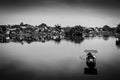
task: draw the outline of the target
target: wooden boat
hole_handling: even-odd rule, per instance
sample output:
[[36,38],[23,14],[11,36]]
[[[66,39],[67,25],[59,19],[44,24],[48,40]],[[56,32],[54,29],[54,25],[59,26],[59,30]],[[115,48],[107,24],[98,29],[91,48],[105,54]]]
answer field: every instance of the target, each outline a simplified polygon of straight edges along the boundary
[[96,64],[96,61],[95,56],[91,55],[93,54],[89,52],[87,55],[86,59],[86,63],[89,68],[95,68]]

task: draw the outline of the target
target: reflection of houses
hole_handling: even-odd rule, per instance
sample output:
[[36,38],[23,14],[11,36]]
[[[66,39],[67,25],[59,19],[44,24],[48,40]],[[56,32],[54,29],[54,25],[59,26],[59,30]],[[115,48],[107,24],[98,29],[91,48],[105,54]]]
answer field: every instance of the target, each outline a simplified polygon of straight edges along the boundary
[[63,38],[65,39],[65,40],[73,42],[79,44],[84,41],[84,38],[83,37],[75,36],[68,36]]
[[104,40],[108,40],[108,39],[110,35],[111,34],[107,31],[102,31],[102,36]]
[[108,35],[111,34],[107,31],[102,31],[102,34],[104,35]]

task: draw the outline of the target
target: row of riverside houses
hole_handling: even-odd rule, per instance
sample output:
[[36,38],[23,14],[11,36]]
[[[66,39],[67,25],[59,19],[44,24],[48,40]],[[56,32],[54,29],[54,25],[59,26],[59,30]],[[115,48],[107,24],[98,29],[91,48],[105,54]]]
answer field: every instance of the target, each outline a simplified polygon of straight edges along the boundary
[[24,38],[31,39],[30,37],[32,37],[32,39],[40,39],[48,38],[52,39],[63,38],[67,36],[82,37],[88,37],[103,36],[113,36],[120,37],[120,24],[118,25],[116,26],[118,27],[111,27],[107,25],[106,25],[102,27],[86,27],[79,25],[73,26],[61,27],[60,25],[56,25],[53,27],[51,27],[47,25],[44,23],[43,23],[39,25],[34,26],[29,24],[25,24],[22,22],[18,25],[0,25],[0,39],[4,40],[3,41],[7,39],[17,39],[18,37],[18,40],[22,40]]

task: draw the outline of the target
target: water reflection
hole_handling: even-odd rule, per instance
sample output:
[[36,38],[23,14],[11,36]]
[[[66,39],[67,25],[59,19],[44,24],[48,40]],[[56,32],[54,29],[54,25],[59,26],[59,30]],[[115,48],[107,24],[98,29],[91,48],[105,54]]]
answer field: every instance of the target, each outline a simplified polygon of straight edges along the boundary
[[84,68],[84,74],[93,75],[97,75],[97,69],[96,68],[90,69],[92,68]]
[[106,40],[108,40],[110,36],[108,35],[103,35],[103,39]]
[[7,43],[12,42],[24,44],[25,42],[29,44],[33,42],[42,42],[43,43],[49,41],[53,41],[58,44],[62,41],[60,40],[64,40],[76,43],[77,44],[79,44],[84,41],[84,38],[81,36],[66,36],[64,37],[60,35],[61,36],[48,36],[50,35],[44,36],[27,36],[29,35],[25,36],[20,37],[22,36],[12,36],[14,35],[8,37],[2,36],[0,36],[0,43]]
[[[119,77],[118,74],[120,74],[120,66],[117,64],[120,64],[120,50],[115,46],[118,46],[120,42],[120,39],[116,40],[115,38],[110,38],[109,37],[107,41],[105,41],[102,36],[101,38],[97,37],[93,38],[87,37],[87,40],[85,37],[69,36],[63,37],[59,36],[53,37],[36,37],[32,38],[29,36],[30,37],[12,38],[7,38],[9,37],[4,38],[2,37],[0,42],[3,43],[9,43],[7,44],[1,44],[0,47],[0,74],[4,80],[10,80],[8,79],[17,80],[49,80],[47,79],[54,80],[82,80],[89,80],[90,77],[93,77],[90,79],[95,80],[99,79],[102,80],[109,80],[109,78],[115,78]],[[92,54],[85,56],[85,60],[83,62],[77,57],[79,56],[83,56],[82,51],[86,49],[94,49],[98,50],[99,53],[95,58]],[[55,42],[61,45],[56,45],[54,42]],[[82,44],[79,46],[75,44],[77,44]],[[1,52],[7,52],[2,54]],[[22,43],[20,44],[16,44],[17,43]],[[95,75],[96,76],[91,76],[91,75]],[[24,43],[29,43],[27,44]],[[25,45],[20,45],[23,44]]]
[[[4,36],[6,35],[0,35],[0,43],[11,43],[9,42],[19,43],[23,45],[24,43],[28,43],[29,44],[35,42],[39,42],[43,43],[51,41],[53,41],[57,44],[60,44],[62,42],[60,41],[66,40],[64,41],[71,42],[77,44],[81,44],[84,40],[88,40],[95,39],[97,37],[100,39],[102,38],[103,40],[108,41],[110,37],[111,38],[115,38],[115,36],[104,35],[100,36],[89,36],[90,37],[83,36],[85,37],[81,36],[63,36],[59,35],[55,36],[48,36],[50,35],[44,36],[46,35],[42,36],[31,36],[33,35],[27,36],[29,35],[25,36],[27,35],[22,36],[14,35]],[[119,49],[120,47],[120,38],[116,38],[116,42],[115,44]]]
[[70,36],[67,37],[66,36],[64,40],[68,41],[73,42],[76,44],[79,44],[83,42],[84,40],[84,38],[82,37]]

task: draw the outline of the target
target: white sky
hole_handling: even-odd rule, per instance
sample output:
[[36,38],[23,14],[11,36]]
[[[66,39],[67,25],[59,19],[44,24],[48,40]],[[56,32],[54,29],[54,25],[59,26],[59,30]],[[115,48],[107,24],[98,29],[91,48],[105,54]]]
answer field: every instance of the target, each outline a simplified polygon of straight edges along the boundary
[[89,7],[75,7],[65,6],[59,7],[60,6],[56,7],[34,7],[23,9],[14,10],[12,11],[8,10],[8,11],[6,10],[2,11],[1,15],[0,13],[0,24],[19,24],[21,22],[27,23],[33,25],[38,25],[42,23],[45,23],[50,26],[54,26],[56,24],[61,24],[61,26],[69,26],[80,25],[85,26],[96,27],[96,26],[100,27],[104,25],[114,26],[116,27],[120,22],[120,11],[117,10],[119,9],[107,9],[107,8],[105,9]]

